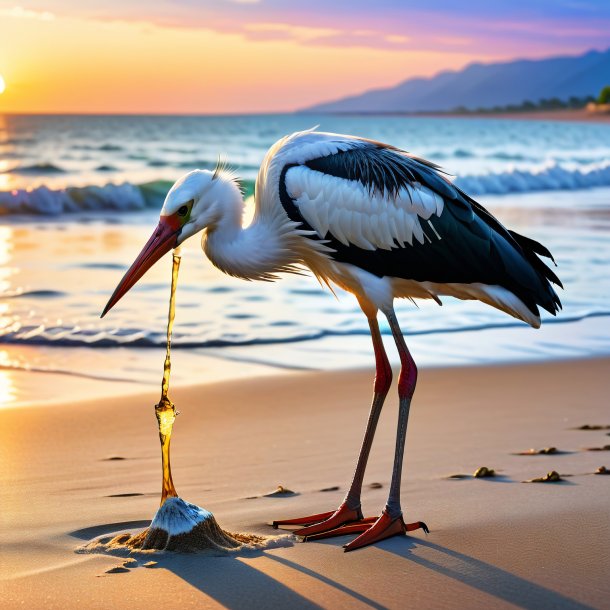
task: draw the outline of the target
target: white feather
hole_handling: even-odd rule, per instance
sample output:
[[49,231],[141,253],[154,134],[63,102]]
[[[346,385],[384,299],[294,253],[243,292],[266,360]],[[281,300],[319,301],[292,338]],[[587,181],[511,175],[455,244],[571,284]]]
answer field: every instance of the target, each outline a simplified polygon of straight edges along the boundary
[[[431,190],[419,184],[402,189],[396,197],[379,193],[371,194],[365,186],[359,182],[327,175],[304,166],[297,166],[288,170],[285,179],[288,192],[306,221],[323,237],[329,233],[344,245],[350,244],[366,249],[391,249],[398,244],[411,246],[415,240],[421,244],[430,243],[422,229],[420,220],[427,220],[438,214],[440,207],[442,213],[442,198],[437,198]],[[433,229],[438,238],[438,233]]]

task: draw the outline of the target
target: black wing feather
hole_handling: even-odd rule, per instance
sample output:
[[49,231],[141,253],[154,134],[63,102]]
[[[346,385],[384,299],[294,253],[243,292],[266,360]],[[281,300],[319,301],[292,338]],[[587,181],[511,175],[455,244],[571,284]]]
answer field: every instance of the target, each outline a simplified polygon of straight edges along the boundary
[[[550,252],[538,242],[508,230],[486,209],[441,175],[438,166],[400,150],[374,141],[365,141],[362,146],[307,161],[304,165],[315,171],[341,178],[360,182],[371,191],[395,197],[402,188],[420,183],[444,198],[444,210],[439,217],[433,217],[434,226],[441,239],[427,231],[424,245],[414,241],[413,245],[373,251],[362,249],[352,244],[345,246],[329,233],[325,236],[317,236],[314,230],[305,220],[288,194],[285,183],[285,174],[294,164],[285,166],[280,177],[280,200],[290,218],[314,232],[313,239],[324,239],[335,252],[329,255],[336,260],[356,265],[380,277],[389,276],[420,281],[443,283],[479,283],[501,286],[516,294],[535,315],[539,314],[538,305],[553,314],[562,306],[550,283],[561,284],[554,272],[541,261],[538,255],[552,258]],[[425,232],[428,224],[422,221],[421,226]]]

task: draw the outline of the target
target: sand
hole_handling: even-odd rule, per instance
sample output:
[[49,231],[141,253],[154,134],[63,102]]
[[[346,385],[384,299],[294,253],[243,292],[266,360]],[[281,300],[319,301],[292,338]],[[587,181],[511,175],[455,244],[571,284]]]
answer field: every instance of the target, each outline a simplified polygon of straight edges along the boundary
[[[607,608],[610,597],[610,476],[588,474],[602,465],[610,466],[610,452],[579,450],[609,444],[608,430],[574,430],[582,424],[610,424],[610,359],[474,368],[422,369],[408,433],[402,498],[406,521],[425,520],[432,532],[427,536],[420,531],[347,554],[341,550],[346,537],[221,557],[157,552],[126,558],[74,552],[96,537],[145,529],[158,507],[161,478],[154,406],[158,388],[145,395],[77,403],[4,409],[0,431],[0,591],[2,608],[144,608],[156,607],[299,608]],[[368,411],[371,371],[321,373],[309,372],[172,390],[172,398],[181,414],[176,421],[172,443],[174,483],[182,497],[212,511],[221,526],[229,531],[273,535],[266,521],[336,508],[351,476]],[[387,495],[392,459],[397,406],[393,391],[382,417],[364,485],[364,514],[378,514]],[[523,484],[524,480],[542,476],[551,470],[570,475],[563,483]],[[495,470],[498,477],[448,479],[449,474],[471,474],[482,465]],[[551,446],[565,453],[525,456],[512,454]],[[280,484],[296,493],[264,498]]]

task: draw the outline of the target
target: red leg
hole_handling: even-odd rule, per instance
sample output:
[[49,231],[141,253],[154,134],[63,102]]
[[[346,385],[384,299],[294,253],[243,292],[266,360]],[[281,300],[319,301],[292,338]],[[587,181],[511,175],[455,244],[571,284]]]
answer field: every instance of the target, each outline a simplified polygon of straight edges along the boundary
[[414,393],[417,379],[417,367],[407,347],[394,312],[392,310],[386,314],[397,346],[401,362],[401,369],[398,386],[399,400],[399,414],[394,463],[389,495],[385,509],[369,528],[349,544],[345,545],[345,551],[351,551],[395,535],[402,535],[411,530],[421,528],[427,533],[429,528],[422,522],[407,524],[403,521],[400,499],[401,478],[406,434],[411,401]]
[[293,533],[309,538],[316,534],[333,531],[346,524],[361,523],[363,518],[360,500],[363,479],[375,432],[384,401],[390,387],[392,379],[392,371],[387,357],[376,317],[368,317],[376,361],[376,373],[374,385],[374,395],[368,422],[351,486],[343,502],[337,510],[310,516],[273,522],[274,527],[283,526],[302,525],[307,526]]

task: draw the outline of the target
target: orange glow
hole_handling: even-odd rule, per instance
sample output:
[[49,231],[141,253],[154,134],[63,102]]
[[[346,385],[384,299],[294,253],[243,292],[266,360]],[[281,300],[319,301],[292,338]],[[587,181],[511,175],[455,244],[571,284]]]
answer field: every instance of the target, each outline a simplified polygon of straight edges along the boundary
[[[473,59],[469,53],[381,48],[319,46],[308,43],[323,30],[291,27],[291,38],[259,39],[238,34],[199,29],[164,27],[144,23],[113,20],[98,20],[37,13],[8,11],[0,18],[0,68],[10,84],[0,101],[0,112],[149,113],[237,113],[288,111],[366,89],[393,85],[411,76],[432,74],[440,69],[459,68]],[[286,29],[282,24],[259,24],[249,27],[249,34],[265,31]]]

